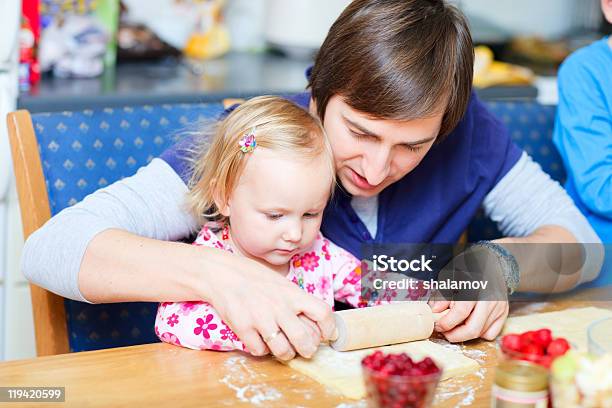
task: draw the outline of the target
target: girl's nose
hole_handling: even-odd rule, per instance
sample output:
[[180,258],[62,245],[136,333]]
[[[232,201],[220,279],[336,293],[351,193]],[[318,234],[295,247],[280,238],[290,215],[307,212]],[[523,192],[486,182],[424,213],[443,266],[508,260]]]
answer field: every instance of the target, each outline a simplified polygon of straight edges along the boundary
[[284,241],[291,242],[298,242],[301,240],[302,234],[302,226],[300,222],[293,222],[285,231],[282,237]]

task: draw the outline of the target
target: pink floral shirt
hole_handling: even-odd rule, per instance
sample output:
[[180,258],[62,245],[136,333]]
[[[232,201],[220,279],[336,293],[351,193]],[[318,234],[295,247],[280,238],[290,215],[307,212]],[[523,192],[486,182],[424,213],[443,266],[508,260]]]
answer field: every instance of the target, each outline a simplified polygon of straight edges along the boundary
[[[368,305],[361,297],[361,264],[353,255],[329,241],[319,233],[310,249],[301,253],[294,255],[290,262],[289,272],[287,278],[311,294],[323,300],[333,307],[335,299],[355,307],[363,307]],[[209,303],[201,301],[191,301],[189,302],[165,302],[160,304],[156,317],[155,332],[160,339],[165,342],[193,349],[234,350],[246,350],[242,343]],[[231,251],[229,245],[220,240],[206,225],[198,235],[194,245],[211,247]],[[371,302],[377,304],[382,302]]]

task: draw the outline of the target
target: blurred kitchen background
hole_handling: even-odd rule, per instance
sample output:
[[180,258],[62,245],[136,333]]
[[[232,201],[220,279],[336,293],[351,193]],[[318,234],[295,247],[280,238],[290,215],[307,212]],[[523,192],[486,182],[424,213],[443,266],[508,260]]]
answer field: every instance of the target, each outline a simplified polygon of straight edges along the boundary
[[[224,98],[300,92],[306,85],[305,72],[331,24],[350,0],[25,0],[1,0],[0,5],[0,180],[0,360],[33,357],[35,353],[29,286],[19,270],[19,261],[23,239],[5,126],[6,113],[19,108],[37,112],[59,111],[142,104],[219,101]],[[574,50],[599,38],[610,30],[602,17],[598,0],[454,0],[455,4],[467,13],[476,45],[475,85],[481,98],[534,98],[545,104],[556,104],[556,70],[565,57]]]

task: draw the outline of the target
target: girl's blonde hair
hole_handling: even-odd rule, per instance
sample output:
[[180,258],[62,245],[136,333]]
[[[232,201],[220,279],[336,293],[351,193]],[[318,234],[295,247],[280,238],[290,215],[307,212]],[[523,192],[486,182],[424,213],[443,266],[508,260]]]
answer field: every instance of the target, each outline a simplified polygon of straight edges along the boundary
[[[208,143],[207,134],[200,134],[201,145],[196,147],[191,164],[192,176],[189,184],[188,203],[189,207],[201,225],[212,220],[223,222],[227,221],[215,204],[215,198],[226,204],[241,175],[250,153],[245,153],[240,150],[239,142],[244,135],[254,130],[257,147],[269,149],[301,159],[312,160],[321,156],[329,163],[332,179],[330,185],[331,192],[335,184],[335,172],[332,151],[320,121],[306,110],[283,98],[272,96],[264,96],[251,99],[240,105],[222,121],[214,126],[212,143]],[[199,133],[211,130],[206,126]]]

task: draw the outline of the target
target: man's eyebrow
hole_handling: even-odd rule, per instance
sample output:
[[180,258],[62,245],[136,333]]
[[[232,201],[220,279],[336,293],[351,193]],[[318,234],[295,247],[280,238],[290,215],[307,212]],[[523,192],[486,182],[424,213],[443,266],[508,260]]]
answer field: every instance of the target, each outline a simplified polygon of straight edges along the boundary
[[419,140],[413,142],[403,143],[406,145],[413,146],[422,144],[427,143],[437,138],[437,134],[436,136],[434,136]]
[[[351,126],[355,128],[362,133],[367,136],[373,137],[380,140],[381,137],[358,124],[343,116],[343,119]],[[407,142],[403,144],[413,146],[422,144],[427,143],[437,138],[437,133],[436,135],[412,142]]]
[[368,136],[378,138],[376,139],[381,139],[381,137],[372,132],[358,124],[343,116],[343,119],[351,126],[355,128],[361,132],[362,133]]

